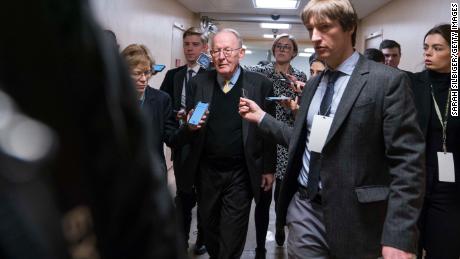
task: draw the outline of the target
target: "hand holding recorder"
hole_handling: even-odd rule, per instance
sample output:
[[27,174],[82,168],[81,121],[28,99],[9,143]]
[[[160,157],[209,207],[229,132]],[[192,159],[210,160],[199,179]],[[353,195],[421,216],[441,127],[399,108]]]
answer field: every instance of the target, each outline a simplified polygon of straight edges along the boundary
[[245,98],[240,98],[239,107],[239,113],[242,118],[250,122],[257,123],[259,123],[261,119],[262,119],[266,112],[261,109],[257,104],[257,103],[249,99]]

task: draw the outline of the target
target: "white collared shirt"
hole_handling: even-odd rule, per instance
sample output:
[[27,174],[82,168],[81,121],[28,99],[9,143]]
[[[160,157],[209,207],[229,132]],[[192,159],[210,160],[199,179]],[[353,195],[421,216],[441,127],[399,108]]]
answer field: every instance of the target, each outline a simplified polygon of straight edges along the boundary
[[[323,76],[317,88],[309,107],[307,116],[306,121],[307,135],[306,139],[305,148],[302,159],[302,167],[299,174],[298,179],[299,184],[307,188],[310,160],[310,151],[308,148],[309,137],[313,120],[314,115],[318,114],[323,97],[326,91],[328,78],[327,76]],[[343,94],[346,88],[352,73],[359,59],[359,54],[355,50],[354,53],[335,69],[343,73],[337,80],[334,85],[334,91],[333,98],[331,104],[329,117],[334,117],[341,100]]]
[[[232,76],[229,83],[230,90],[232,89],[235,84],[236,86],[236,84],[241,73],[241,67],[238,67],[237,69]],[[217,80],[222,91],[225,85],[225,81],[227,81],[219,74],[217,74]]]
[[197,63],[195,63],[195,65],[191,67],[187,66],[187,68],[185,76],[183,81],[183,85],[181,95],[181,107],[184,108],[186,107],[186,81],[187,83],[190,79],[189,77],[188,79],[188,74],[189,70],[192,70],[193,72],[192,77],[193,77],[197,74],[200,69],[200,65]]

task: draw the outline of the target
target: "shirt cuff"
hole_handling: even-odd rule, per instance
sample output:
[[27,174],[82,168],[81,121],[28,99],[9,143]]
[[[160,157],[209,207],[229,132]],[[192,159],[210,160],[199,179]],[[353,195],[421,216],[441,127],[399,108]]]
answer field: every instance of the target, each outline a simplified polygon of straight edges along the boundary
[[263,112],[263,114],[259,120],[257,124],[259,126],[264,118],[266,114],[266,112]]

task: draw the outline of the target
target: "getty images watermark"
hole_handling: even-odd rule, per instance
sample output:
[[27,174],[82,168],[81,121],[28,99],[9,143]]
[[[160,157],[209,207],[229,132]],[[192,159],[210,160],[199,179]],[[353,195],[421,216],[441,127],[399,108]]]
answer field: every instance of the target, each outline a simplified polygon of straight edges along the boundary
[[458,116],[458,31],[458,3],[451,3],[451,101],[451,116]]

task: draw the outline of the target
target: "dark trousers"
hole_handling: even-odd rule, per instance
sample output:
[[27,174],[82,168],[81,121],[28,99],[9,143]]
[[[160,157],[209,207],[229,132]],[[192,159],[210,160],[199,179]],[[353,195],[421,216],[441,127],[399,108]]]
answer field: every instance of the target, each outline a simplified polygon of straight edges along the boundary
[[[272,199],[272,188],[268,191],[263,191],[263,189],[260,189],[260,198],[258,202],[255,207],[254,217],[256,233],[256,238],[257,248],[261,249],[265,247],[266,238],[269,222],[269,215],[270,207]],[[277,201],[282,180],[277,178],[276,179],[274,195],[275,207],[276,212]],[[279,225],[277,222],[277,226]]]
[[[197,204],[197,194],[195,188],[194,188],[191,193],[177,190],[175,199],[176,209],[177,214],[179,218],[179,221],[182,226],[183,233],[186,247],[188,247],[188,243],[192,217],[192,210]],[[197,231],[198,229],[197,238],[197,243],[202,242],[203,238],[202,237],[201,217],[198,208],[197,210]]]
[[199,175],[200,203],[199,209],[201,214],[204,233],[205,244],[210,258],[217,258],[221,259],[232,258],[240,258],[244,248],[247,232],[252,196],[249,175],[245,165],[240,166],[234,165],[230,168],[216,168],[205,162],[201,162]]
[[460,259],[460,197],[455,185],[451,183],[435,183],[430,193],[426,196],[419,223],[420,230],[421,234],[420,239],[420,249],[418,258],[422,258],[421,256],[422,248],[426,251],[426,255],[425,259]]

